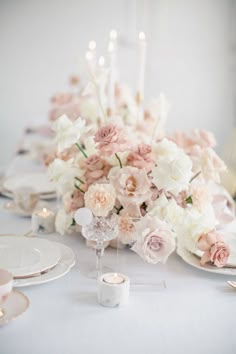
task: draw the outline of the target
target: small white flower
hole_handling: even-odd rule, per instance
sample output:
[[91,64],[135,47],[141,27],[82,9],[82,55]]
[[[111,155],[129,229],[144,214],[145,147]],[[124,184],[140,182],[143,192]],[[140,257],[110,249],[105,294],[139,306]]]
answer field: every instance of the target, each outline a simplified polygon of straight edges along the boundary
[[79,141],[81,135],[87,131],[87,127],[85,127],[85,121],[80,118],[79,118],[73,122],[65,115],[63,115],[53,124],[52,129],[56,132],[56,136],[55,140],[58,148],[58,152],[61,152],[71,147],[71,146]]
[[72,216],[71,214],[67,214],[64,209],[59,209],[56,216],[55,225],[56,231],[63,235],[68,231],[72,223]]

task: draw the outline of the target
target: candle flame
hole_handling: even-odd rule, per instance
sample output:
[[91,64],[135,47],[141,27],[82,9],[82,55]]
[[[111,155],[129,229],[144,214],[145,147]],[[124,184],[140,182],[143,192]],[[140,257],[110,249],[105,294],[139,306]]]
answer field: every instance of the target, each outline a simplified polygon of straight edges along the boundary
[[90,41],[88,46],[90,50],[95,50],[96,48],[96,42],[93,40]]
[[140,32],[139,35],[139,40],[144,41],[146,38],[146,36],[144,32]]
[[105,60],[103,56],[100,56],[100,57],[98,61],[99,66],[102,67],[104,66],[105,62]]
[[43,209],[43,213],[46,213],[47,212],[47,208],[44,207]]
[[117,273],[114,273],[114,274],[115,279],[118,275]]
[[117,38],[117,31],[115,29],[111,29],[113,30],[110,30],[110,32],[109,36],[111,40],[116,40]]

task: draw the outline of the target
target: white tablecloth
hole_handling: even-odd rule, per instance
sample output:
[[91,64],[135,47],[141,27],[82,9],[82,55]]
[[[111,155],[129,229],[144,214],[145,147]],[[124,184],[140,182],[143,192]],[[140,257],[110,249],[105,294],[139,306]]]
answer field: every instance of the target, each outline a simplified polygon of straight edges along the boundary
[[[11,323],[0,328],[0,354],[118,354],[122,353],[143,354],[170,354],[174,353],[205,354],[230,354],[236,353],[236,291],[226,285],[227,276],[207,273],[193,268],[185,263],[175,254],[171,255],[166,265],[150,265],[145,263],[135,254],[128,250],[119,252],[118,268],[116,262],[116,251],[112,249],[106,249],[103,263],[130,276],[131,281],[154,281],[158,283],[165,279],[166,287],[145,287],[141,288],[133,287],[130,296],[130,301],[127,306],[113,309],[101,307],[96,301],[96,281],[87,278],[83,273],[85,269],[94,264],[95,260],[94,250],[86,248],[84,241],[79,235],[61,236],[54,234],[46,238],[65,243],[74,249],[76,256],[76,265],[66,276],[50,283],[37,286],[27,287],[20,289],[30,298],[30,308],[21,316]],[[30,220],[0,211],[0,233],[24,233],[30,230]],[[5,199],[1,197],[0,204],[4,203]]]

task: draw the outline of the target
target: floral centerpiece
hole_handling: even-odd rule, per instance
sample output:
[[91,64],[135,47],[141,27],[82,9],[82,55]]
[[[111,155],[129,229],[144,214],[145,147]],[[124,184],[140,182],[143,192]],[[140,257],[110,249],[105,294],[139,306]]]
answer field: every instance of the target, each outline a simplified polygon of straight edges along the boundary
[[229,202],[229,198],[219,189],[220,173],[225,167],[224,163],[217,155],[213,149],[215,142],[213,134],[203,131],[195,131],[190,135],[182,134],[178,132],[171,137],[155,138],[151,139],[150,143],[142,142],[142,137],[129,126],[125,125],[120,117],[111,118],[94,133],[90,134],[90,128],[83,119],[79,118],[73,122],[63,115],[54,123],[53,128],[56,133],[56,140],[58,148],[58,155],[49,166],[48,171],[50,178],[55,182],[58,194],[62,197],[62,207],[57,214],[56,223],[57,231],[63,234],[74,228],[73,215],[77,209],[85,206],[90,209],[95,216],[105,216],[112,211],[118,213],[119,233],[118,238],[122,243],[127,245],[145,260],[151,263],[165,262],[168,257],[175,249],[177,240],[184,243],[191,252],[197,249],[202,250],[201,264],[211,261],[219,268],[226,264],[229,254],[229,248],[224,239],[223,235],[216,231],[217,225],[233,220],[233,207],[225,209]]

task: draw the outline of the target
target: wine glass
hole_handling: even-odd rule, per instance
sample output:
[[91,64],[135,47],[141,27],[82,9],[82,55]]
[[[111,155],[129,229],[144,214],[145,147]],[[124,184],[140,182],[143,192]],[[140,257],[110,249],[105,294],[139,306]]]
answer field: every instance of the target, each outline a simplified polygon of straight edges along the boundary
[[95,246],[96,254],[96,269],[88,274],[90,278],[97,278],[102,272],[102,259],[104,252],[104,242],[109,241],[116,238],[118,231],[118,218],[117,214],[110,213],[105,217],[97,216],[93,216],[92,222],[86,225],[82,225],[82,234],[87,240],[96,242],[96,248]]

